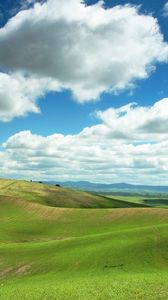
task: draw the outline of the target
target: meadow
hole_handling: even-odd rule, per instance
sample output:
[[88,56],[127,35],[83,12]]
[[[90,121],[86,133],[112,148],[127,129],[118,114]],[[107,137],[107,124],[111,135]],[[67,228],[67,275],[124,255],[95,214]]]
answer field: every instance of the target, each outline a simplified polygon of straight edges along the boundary
[[[57,187],[46,186],[42,184],[20,181],[0,180],[0,300],[23,300],[33,299],[42,300],[47,299],[64,300],[77,300],[134,299],[168,299],[168,275],[167,271],[168,263],[168,210],[163,208],[156,208],[140,205],[134,208],[132,202],[121,200],[106,199],[106,197]],[[120,204],[117,208],[116,201]]]
[[140,204],[147,206],[159,208],[168,208],[168,194],[166,193],[156,193],[158,194],[150,193],[141,193],[137,194],[131,193],[116,193],[118,192],[110,194],[105,194],[106,197],[117,201],[117,200],[131,203]]

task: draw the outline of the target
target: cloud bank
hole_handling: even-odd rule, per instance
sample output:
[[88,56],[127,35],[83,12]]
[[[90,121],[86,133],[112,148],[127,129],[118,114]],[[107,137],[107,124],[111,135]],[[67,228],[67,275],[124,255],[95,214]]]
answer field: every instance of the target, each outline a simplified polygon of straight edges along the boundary
[[[103,0],[94,5],[87,6],[79,0],[49,0],[44,3],[36,3],[34,7],[20,12],[7,23],[5,27],[0,29],[0,80],[1,84],[0,105],[3,109],[0,117],[0,121],[8,121],[17,116],[21,116],[31,112],[38,112],[38,99],[50,91],[70,90],[76,100],[81,103],[98,99],[103,92],[115,93],[125,89],[133,88],[136,80],[147,78],[154,69],[157,63],[168,61],[168,44],[164,42],[157,20],[152,16],[141,14],[138,7],[129,5],[117,6],[107,9],[103,8]],[[32,91],[32,81],[35,86],[35,92]],[[7,81],[11,82],[7,89]]]
[[117,182],[126,181],[132,183],[159,184],[167,184],[168,160],[167,152],[168,146],[168,98],[159,101],[150,107],[143,107],[133,104],[118,108],[111,108],[105,111],[100,111],[96,113],[100,121],[98,125],[85,128],[78,134],[74,135],[69,135],[55,134],[46,137],[33,134],[29,131],[22,131],[10,137],[3,145],[4,150],[0,152],[0,167],[4,176],[11,176],[30,179],[81,180],[88,180],[96,182]]

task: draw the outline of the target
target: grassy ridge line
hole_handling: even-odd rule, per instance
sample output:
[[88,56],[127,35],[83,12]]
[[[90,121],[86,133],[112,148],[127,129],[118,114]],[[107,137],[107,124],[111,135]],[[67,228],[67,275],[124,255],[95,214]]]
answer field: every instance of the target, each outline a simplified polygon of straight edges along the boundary
[[67,209],[47,207],[36,203],[29,203],[28,201],[24,201],[8,197],[0,196],[0,220],[1,224],[0,229],[0,242],[29,242],[37,240],[65,239],[66,238],[83,236],[116,231],[118,232],[123,230],[123,229],[149,226],[155,224],[166,224],[168,219],[168,211],[163,209],[143,208],[104,209],[99,210],[95,209]]
[[9,180],[4,180],[0,179],[0,195],[4,195],[14,197],[32,202],[41,204],[53,207],[74,208],[110,208],[133,207],[147,207],[148,205],[136,203],[127,202],[109,198],[104,196],[94,194],[65,188],[46,185],[25,181]]

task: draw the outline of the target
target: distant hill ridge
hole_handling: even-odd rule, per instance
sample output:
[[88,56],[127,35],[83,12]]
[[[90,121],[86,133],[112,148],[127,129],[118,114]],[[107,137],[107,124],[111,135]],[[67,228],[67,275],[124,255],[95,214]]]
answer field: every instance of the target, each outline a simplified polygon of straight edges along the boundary
[[63,182],[53,181],[49,181],[47,182],[43,182],[45,183],[53,185],[58,184],[64,187],[74,188],[77,189],[86,191],[103,192],[118,192],[116,191],[123,192],[151,192],[164,193],[168,193],[168,186],[162,186],[156,185],[158,186],[150,185],[136,185],[124,183],[116,183],[108,184],[94,183],[87,181],[69,181]]

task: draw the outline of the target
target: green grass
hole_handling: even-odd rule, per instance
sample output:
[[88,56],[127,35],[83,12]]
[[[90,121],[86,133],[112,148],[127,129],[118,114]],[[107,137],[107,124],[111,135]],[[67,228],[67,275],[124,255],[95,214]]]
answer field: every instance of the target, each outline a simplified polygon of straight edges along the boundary
[[0,300],[26,300],[33,299],[48,300],[52,299],[61,300],[102,300],[121,299],[125,300],[144,299],[168,299],[168,275],[167,271],[168,263],[168,210],[155,208],[93,209],[69,208],[71,209],[52,207],[33,202],[28,199],[24,200],[12,196],[12,190],[8,187],[10,196],[0,195]]

